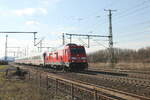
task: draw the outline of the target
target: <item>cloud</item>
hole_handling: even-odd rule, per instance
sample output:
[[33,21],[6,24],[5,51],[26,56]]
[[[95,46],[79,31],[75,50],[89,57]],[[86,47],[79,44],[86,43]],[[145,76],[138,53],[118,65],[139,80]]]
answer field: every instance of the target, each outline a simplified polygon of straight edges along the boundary
[[39,0],[40,4],[40,7],[36,8],[26,8],[22,9],[12,10],[13,13],[19,16],[27,16],[25,15],[29,16],[27,15],[33,15],[37,14],[42,15],[40,14],[45,15],[49,14],[48,13],[48,10],[47,9],[52,6],[54,6],[61,1],[63,0]]
[[38,10],[44,14],[47,14],[48,13],[47,9],[43,8],[38,8]]
[[41,24],[37,21],[34,21],[33,20],[25,22],[26,25],[37,25]]
[[10,9],[5,9],[1,10],[0,8],[0,15],[3,16],[17,15],[18,16],[26,16],[41,15],[47,15],[48,13],[48,9],[52,10],[52,8],[56,6],[58,3],[62,1],[63,0],[40,0],[36,1],[38,2],[38,7],[33,8],[35,7],[20,8],[18,9],[14,9],[8,8]]
[[8,16],[12,15],[21,16],[27,16],[40,15],[47,15],[48,13],[47,9],[45,8],[25,8],[23,9],[19,9],[5,10],[0,10],[0,15],[3,16]]
[[63,0],[39,0],[39,4],[40,6],[35,8],[31,7],[26,8],[14,9],[4,10],[0,10],[0,15],[3,16],[17,15],[18,16],[26,16],[41,15],[47,15],[48,14],[48,10],[51,6],[51,8],[56,6],[58,2],[59,4],[59,2]]
[[63,0],[41,0],[41,2],[40,0],[41,4],[46,5],[44,6],[54,5],[60,2],[61,1]]
[[12,11],[17,15],[19,16],[26,15],[31,15],[35,13],[35,9],[33,8],[28,8],[24,9],[21,9]]
[[42,15],[40,14],[45,15],[48,13],[47,9],[43,8],[26,8],[22,9],[12,10],[12,13],[16,14],[18,16],[24,16],[28,15],[26,16],[31,15],[29,16],[33,15],[38,14]]

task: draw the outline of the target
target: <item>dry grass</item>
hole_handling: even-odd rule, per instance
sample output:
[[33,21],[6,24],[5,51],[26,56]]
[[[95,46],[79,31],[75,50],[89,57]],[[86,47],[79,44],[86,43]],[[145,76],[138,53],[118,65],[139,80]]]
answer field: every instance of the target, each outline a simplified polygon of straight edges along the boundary
[[[147,70],[145,71],[150,70],[150,63],[127,63],[121,62],[123,63],[119,63],[115,64],[115,68],[123,69],[130,70]],[[110,64],[106,63],[91,63],[89,64],[91,68],[110,68]]]
[[[24,80],[16,79],[12,78],[14,79],[6,79],[5,76],[5,72],[0,72],[0,100],[67,100],[66,97],[60,96],[55,96],[55,95],[54,91],[48,91],[44,88],[38,86],[36,82],[35,84],[34,81]],[[4,66],[3,68],[5,68]]]
[[49,100],[49,99],[45,98],[49,96],[45,94],[49,94],[45,92],[44,89],[38,88],[34,85],[27,82],[23,80],[14,80],[14,79],[12,80],[8,79],[8,80],[4,78],[4,74],[2,72],[0,75],[0,98],[3,100]]
[[0,71],[2,69],[6,69],[10,67],[11,66],[5,65],[0,65]]

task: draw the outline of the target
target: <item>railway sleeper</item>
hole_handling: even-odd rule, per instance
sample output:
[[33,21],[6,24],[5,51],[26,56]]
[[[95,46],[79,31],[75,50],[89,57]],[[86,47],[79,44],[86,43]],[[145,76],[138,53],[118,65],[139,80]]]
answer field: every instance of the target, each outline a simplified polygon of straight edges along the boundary
[[150,82],[148,81],[141,80],[135,79],[126,78],[122,77],[114,77],[116,78],[112,77],[108,77],[105,76],[101,77],[101,78],[105,80],[109,80],[115,82],[115,81],[123,83],[132,84],[140,86],[150,86]]

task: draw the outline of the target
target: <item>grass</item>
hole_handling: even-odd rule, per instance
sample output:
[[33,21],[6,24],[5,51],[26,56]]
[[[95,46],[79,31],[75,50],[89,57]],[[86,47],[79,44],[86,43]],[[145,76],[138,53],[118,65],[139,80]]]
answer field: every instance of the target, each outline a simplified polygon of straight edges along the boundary
[[[26,80],[14,79],[6,79],[5,76],[5,72],[0,72],[0,100],[68,100],[65,97],[61,96],[55,96],[54,90],[50,91],[48,91],[44,88],[40,87],[33,81]],[[10,67],[8,66],[0,66],[0,69],[4,69]]]
[[0,70],[9,68],[11,66],[5,65],[0,65]]
[[48,97],[45,93],[43,96],[40,92],[40,89],[23,81],[19,80],[21,81],[11,80],[12,81],[8,80],[6,80],[2,82],[1,80],[0,96],[2,100],[50,100],[46,97]]

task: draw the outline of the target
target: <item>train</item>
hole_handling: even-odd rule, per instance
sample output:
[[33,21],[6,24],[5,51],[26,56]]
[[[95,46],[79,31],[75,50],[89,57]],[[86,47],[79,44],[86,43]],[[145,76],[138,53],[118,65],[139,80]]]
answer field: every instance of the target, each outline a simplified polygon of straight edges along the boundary
[[38,54],[34,56],[25,57],[16,59],[15,62],[15,63],[20,64],[31,65],[43,67],[50,68],[59,69],[57,70],[72,71],[76,71],[87,70],[88,68],[88,64],[86,52],[84,46],[79,45],[70,43],[70,44],[65,45],[62,47],[56,50],[50,52],[46,52],[39,54]]

